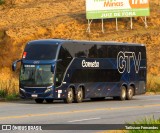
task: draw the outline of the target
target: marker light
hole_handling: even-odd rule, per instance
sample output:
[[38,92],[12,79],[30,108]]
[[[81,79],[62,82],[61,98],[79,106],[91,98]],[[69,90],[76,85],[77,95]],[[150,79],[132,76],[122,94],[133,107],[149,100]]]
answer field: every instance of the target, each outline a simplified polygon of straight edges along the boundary
[[23,58],[26,58],[27,52],[24,52],[23,54]]

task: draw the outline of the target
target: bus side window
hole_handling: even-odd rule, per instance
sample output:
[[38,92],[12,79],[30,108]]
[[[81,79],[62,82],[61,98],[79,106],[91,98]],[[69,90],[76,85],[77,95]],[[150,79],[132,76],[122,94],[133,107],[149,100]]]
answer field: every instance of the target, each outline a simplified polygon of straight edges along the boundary
[[88,57],[91,58],[97,58],[97,45],[93,45],[89,50],[89,52]]

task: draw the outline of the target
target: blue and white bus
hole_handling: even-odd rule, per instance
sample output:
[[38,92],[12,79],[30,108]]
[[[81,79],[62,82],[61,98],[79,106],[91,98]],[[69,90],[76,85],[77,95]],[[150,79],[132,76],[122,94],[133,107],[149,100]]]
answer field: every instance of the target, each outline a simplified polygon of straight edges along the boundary
[[140,44],[135,44],[112,42],[84,41],[69,40],[57,39],[48,39],[44,40],[36,40],[28,42],[25,48],[21,59],[13,62],[12,67],[13,71],[15,71],[17,62],[21,62],[20,74],[19,81],[19,90],[21,98],[33,98],[37,103],[41,103],[45,100],[48,104],[54,101],[52,100],[63,99],[67,103],[77,102],[77,103],[81,102],[85,99],[89,98],[93,100],[98,99],[105,99],[105,97],[113,97],[114,99],[125,100],[131,100],[134,95],[143,94],[146,92],[146,76],[147,70],[146,49],[144,45]]

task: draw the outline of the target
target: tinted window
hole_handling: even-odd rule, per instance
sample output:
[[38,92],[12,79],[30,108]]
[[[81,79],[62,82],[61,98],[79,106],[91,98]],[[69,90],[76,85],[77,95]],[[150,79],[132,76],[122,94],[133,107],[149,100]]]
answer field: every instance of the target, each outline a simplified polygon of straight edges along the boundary
[[97,58],[97,45],[93,45],[89,50],[88,58]]
[[142,80],[146,79],[146,70],[140,70],[139,73],[139,77],[140,79],[138,80]]
[[72,57],[70,53],[67,49],[62,46],[61,46],[59,54],[58,59],[60,59],[64,60],[68,58],[72,58]]
[[69,52],[72,57],[76,57],[81,58],[81,57],[94,58],[117,58],[118,53],[121,51],[125,52],[126,51],[135,52],[136,54],[137,55],[140,51],[142,55],[142,59],[146,58],[145,57],[146,52],[145,51],[145,47],[139,46],[131,46],[130,44],[126,45],[115,44],[111,45],[107,43],[101,44],[94,44],[83,42],[71,42],[63,44],[64,48]]
[[116,46],[112,45],[110,46],[108,46],[108,57],[111,58],[117,58],[118,53],[121,51],[127,51],[128,49],[128,47],[127,46],[123,46],[115,45]]
[[130,46],[129,49],[129,51],[134,52],[135,52],[136,57],[137,59],[140,51],[141,53],[141,59],[146,59],[146,51],[144,46]]
[[74,83],[79,83],[94,82],[119,82],[121,77],[121,75],[117,70],[111,69],[112,70],[106,69],[76,69],[71,78],[71,82]]
[[63,45],[69,52],[72,56],[73,57],[77,57],[82,58],[80,57],[84,58],[82,57],[93,58],[97,58],[97,45],[95,44],[87,44],[83,43],[85,44],[81,43],[65,43],[67,44],[63,44]]
[[25,49],[26,55],[25,59],[28,60],[51,60],[56,58],[57,48],[58,46],[57,45],[49,44],[31,44],[27,45]]
[[139,52],[141,52],[141,55],[142,59],[146,59],[146,50],[144,46],[138,46],[140,47],[136,47],[136,51]]
[[90,45],[86,45],[81,43],[82,44],[78,43],[74,43],[70,42],[72,43],[67,43],[63,44],[63,46],[67,51],[68,49],[68,51],[72,57],[79,57],[79,58],[83,57],[87,57],[88,53],[88,47],[92,47]]
[[56,86],[60,86],[62,82],[65,72],[69,64],[72,59],[72,58],[68,50],[63,47],[61,47],[60,50],[58,58],[59,61],[57,62],[56,71]]
[[87,57],[86,53],[83,51],[78,51],[80,52],[75,53],[75,57],[79,57],[79,58],[83,57]]
[[107,58],[108,56],[108,46],[101,45],[103,46],[99,46],[97,52],[98,56],[97,54],[98,58]]

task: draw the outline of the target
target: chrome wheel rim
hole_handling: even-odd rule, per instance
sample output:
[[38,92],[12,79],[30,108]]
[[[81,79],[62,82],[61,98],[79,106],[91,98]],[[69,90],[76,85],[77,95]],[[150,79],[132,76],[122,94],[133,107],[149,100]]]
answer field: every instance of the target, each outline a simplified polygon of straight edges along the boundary
[[129,89],[128,92],[129,97],[132,97],[133,95],[133,93],[132,89]]
[[122,89],[122,98],[125,98],[126,96],[126,94],[125,89]]
[[82,91],[78,91],[78,99],[80,99],[81,101],[82,97]]
[[73,97],[72,91],[69,91],[68,94],[68,98],[70,101],[74,98]]

